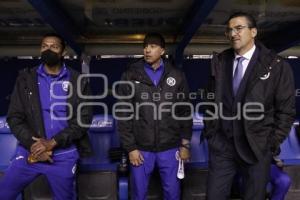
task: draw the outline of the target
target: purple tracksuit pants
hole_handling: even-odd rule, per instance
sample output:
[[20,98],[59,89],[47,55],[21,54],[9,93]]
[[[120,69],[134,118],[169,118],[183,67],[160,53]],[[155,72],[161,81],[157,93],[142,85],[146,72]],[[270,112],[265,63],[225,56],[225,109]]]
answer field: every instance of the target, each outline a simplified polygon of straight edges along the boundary
[[289,176],[283,171],[276,166],[277,165],[272,164],[271,167],[271,181],[270,181],[273,187],[272,191],[271,200],[284,200],[285,196],[286,195],[291,184],[291,180]]
[[152,172],[155,166],[158,167],[162,183],[163,191],[165,200],[180,200],[180,181],[177,177],[178,164],[178,160],[176,158],[176,151],[178,151],[178,147],[174,149],[171,149],[166,151],[160,152],[149,152],[141,151],[144,158],[144,163],[137,167],[131,165],[131,192],[133,200],[146,200],[147,193],[149,180]]
[[75,186],[75,178],[76,164],[79,157],[78,153],[76,149],[71,150],[68,152],[54,154],[53,159],[54,163],[38,163],[30,164],[26,161],[29,154],[24,148],[18,147],[16,155],[0,182],[0,195],[1,199],[10,200],[15,200],[19,193],[29,184],[36,178],[40,175],[45,175],[47,179],[51,189],[53,196],[53,200],[71,200],[76,199]]

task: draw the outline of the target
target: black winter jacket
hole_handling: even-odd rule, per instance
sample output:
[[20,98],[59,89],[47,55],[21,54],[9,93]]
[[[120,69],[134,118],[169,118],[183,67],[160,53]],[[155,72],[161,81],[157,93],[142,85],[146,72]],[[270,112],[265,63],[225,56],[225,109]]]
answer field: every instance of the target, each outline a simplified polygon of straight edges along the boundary
[[[13,133],[21,145],[29,150],[34,141],[32,140],[32,136],[45,138],[45,132],[40,100],[37,75],[37,67],[32,68],[27,68],[21,71],[18,76],[15,85],[11,98],[7,116],[7,121]],[[87,128],[81,127],[78,123],[79,116],[77,116],[77,109],[80,103],[85,102],[85,100],[79,97],[77,93],[77,81],[79,73],[69,68],[70,74],[70,81],[73,87],[73,95],[66,101],[72,105],[73,115],[69,121],[68,119],[68,126],[55,136],[53,137],[57,143],[56,148],[64,148],[69,146],[72,144],[76,144],[78,150],[81,156],[87,156],[91,154],[91,148],[87,132]],[[92,111],[90,106],[83,106],[81,110],[81,121],[85,124],[90,124],[92,119]],[[82,79],[81,84],[81,89],[83,95],[88,95],[90,92],[87,79]]]
[[[251,112],[246,114],[252,118],[257,116],[264,115],[263,119],[257,120],[247,120],[243,118],[240,120],[243,124],[245,134],[252,150],[258,159],[262,158],[263,152],[266,152],[267,148],[270,148],[273,153],[278,150],[279,146],[288,135],[295,118],[295,93],[293,73],[291,68],[287,62],[282,58],[278,56],[273,52],[265,47],[260,43],[256,41],[256,47],[259,51],[258,59],[254,67],[246,84],[245,94],[242,99],[242,105],[253,102],[262,104],[264,108],[264,113]],[[225,73],[226,62],[234,57],[233,49],[229,49],[213,57],[212,64],[212,73],[210,87],[209,91],[215,92],[215,102],[218,106],[222,101],[222,94],[230,91],[223,91],[222,86]],[[205,120],[205,137],[209,139],[215,135],[220,130],[220,120]]]
[[[118,116],[123,117],[133,117],[126,120],[118,120],[118,129],[120,134],[123,147],[129,152],[136,149],[141,150],[157,152],[179,147],[182,138],[190,140],[192,133],[192,118],[187,119],[191,114],[191,107],[184,105],[180,105],[174,106],[176,102],[188,103],[188,95],[189,91],[185,75],[179,70],[175,68],[169,63],[164,61],[165,67],[164,72],[160,80],[159,84],[155,86],[144,70],[144,60],[140,60],[129,66],[128,70],[122,75],[122,80],[131,82],[134,86],[133,97],[128,99],[120,99],[119,103],[126,103],[133,106],[132,112],[129,111],[121,113],[117,113]],[[119,87],[118,92],[119,95],[126,96],[132,94],[131,88],[128,84],[124,84]],[[175,120],[171,113],[171,108],[173,104],[175,116],[187,118],[183,120]],[[153,107],[156,107],[157,114],[161,113],[161,118],[155,114]],[[119,108],[128,109],[130,106],[119,106]],[[152,105],[144,105],[149,103]],[[158,109],[160,105],[162,109]]]

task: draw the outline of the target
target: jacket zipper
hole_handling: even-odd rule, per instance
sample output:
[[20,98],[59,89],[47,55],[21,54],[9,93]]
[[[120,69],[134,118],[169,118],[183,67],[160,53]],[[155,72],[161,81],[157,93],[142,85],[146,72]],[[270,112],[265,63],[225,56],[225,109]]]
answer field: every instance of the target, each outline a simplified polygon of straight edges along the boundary
[[[30,105],[31,111],[31,113],[30,113],[33,119],[32,118],[33,122],[35,120],[34,117],[34,111],[32,101],[31,102],[32,96],[32,91],[28,90],[27,93]],[[37,135],[38,133],[38,136],[40,136],[40,132],[39,134],[38,128],[36,131],[38,131]],[[37,128],[36,126],[35,128]]]
[[31,100],[32,92],[28,90],[26,92],[28,96],[29,104],[30,102],[31,114],[33,118],[33,112],[34,114],[33,109],[33,103],[32,105]]

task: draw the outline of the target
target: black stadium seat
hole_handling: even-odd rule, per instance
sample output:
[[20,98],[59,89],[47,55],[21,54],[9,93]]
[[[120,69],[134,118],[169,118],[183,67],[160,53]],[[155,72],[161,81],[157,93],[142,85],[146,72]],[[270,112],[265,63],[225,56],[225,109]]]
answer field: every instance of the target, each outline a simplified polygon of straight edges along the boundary
[[101,115],[96,115],[93,120],[89,133],[90,140],[92,144],[93,150],[93,156],[86,158],[80,160],[78,178],[77,180],[78,196],[80,200],[93,199],[101,199],[114,200],[118,199],[118,182],[117,163],[112,163],[109,158],[109,151],[111,147],[113,147],[116,140],[115,121],[110,115],[105,120],[105,116]]
[[39,177],[35,179],[32,183],[25,188],[23,194],[23,200],[52,200],[52,194],[50,188],[50,187],[46,178],[44,175],[40,175]]

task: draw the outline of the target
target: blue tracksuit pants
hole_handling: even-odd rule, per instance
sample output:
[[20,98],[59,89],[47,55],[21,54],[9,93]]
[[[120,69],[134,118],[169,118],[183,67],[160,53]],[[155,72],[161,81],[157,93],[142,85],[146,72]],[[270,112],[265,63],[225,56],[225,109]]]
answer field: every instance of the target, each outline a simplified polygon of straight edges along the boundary
[[40,175],[45,175],[47,179],[51,189],[53,196],[53,200],[71,200],[76,199],[75,186],[75,178],[76,164],[79,157],[78,153],[76,149],[71,150],[71,151],[58,154],[53,156],[54,163],[38,163],[30,164],[26,161],[29,154],[24,148],[18,147],[16,155],[0,182],[0,195],[1,199],[10,200],[15,200],[19,193],[29,184],[36,178]]
[[149,180],[152,172],[155,166],[158,167],[162,183],[163,191],[165,200],[180,200],[180,182],[177,176],[178,165],[178,161],[176,158],[176,151],[178,151],[178,147],[174,149],[171,149],[166,151],[160,152],[149,152],[141,151],[144,158],[144,163],[137,167],[131,165],[131,192],[133,200],[146,200],[147,193]]

